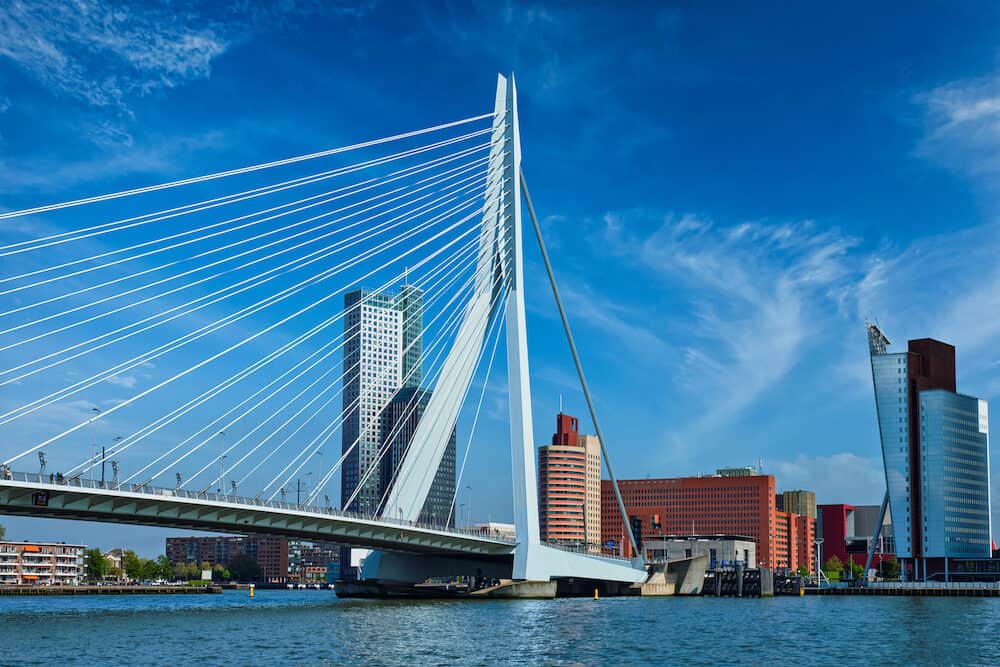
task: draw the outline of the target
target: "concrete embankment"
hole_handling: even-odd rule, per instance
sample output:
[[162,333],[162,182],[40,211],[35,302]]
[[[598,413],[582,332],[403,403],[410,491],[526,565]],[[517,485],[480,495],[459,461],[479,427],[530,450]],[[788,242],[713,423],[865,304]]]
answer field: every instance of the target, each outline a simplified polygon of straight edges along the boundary
[[61,595],[137,595],[160,594],[203,594],[222,593],[222,588],[218,586],[90,586],[9,586],[0,586],[0,596],[38,596]]

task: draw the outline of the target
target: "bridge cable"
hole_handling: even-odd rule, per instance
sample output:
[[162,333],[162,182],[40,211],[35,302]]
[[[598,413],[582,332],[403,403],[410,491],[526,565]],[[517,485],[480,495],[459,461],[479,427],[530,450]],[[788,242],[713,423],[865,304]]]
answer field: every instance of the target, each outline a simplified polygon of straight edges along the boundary
[[[339,292],[336,292],[320,298],[288,316],[251,335],[164,381],[128,399],[109,408],[94,418],[81,423],[62,432],[4,461],[7,465],[53,442],[82,428],[88,424],[115,412],[137,400],[187,375],[205,365],[273,330],[279,326],[327,301]],[[400,254],[394,261],[398,261],[472,219],[477,213],[472,213],[414,247]],[[429,261],[443,250],[442,247],[420,262]],[[475,229],[473,228],[461,234],[458,238],[462,238]],[[376,269],[362,278],[362,280],[380,269]]]
[[[119,337],[106,343],[52,363],[15,378],[0,382],[0,386],[65,362],[156,327],[263,284],[283,275],[293,272],[345,249],[372,238],[376,232],[380,233],[396,227],[415,218],[417,214],[438,208],[440,200],[444,204],[454,201],[457,196],[475,189],[475,185],[454,188],[432,202],[434,206],[423,204],[407,214],[398,216],[335,244],[307,254],[291,261],[211,293],[123,326],[118,329],[50,353],[0,372],[1,376],[83,346],[95,343],[100,340],[153,320],[160,319],[155,323]],[[305,245],[311,243],[365,223],[401,207],[398,206],[332,232],[327,233],[318,238],[298,245]],[[171,317],[165,315],[184,308],[188,309]],[[12,344],[0,349],[1,350],[16,346]],[[196,307],[191,307],[198,302],[204,302]],[[241,289],[234,289],[242,285],[247,285]],[[224,294],[216,298],[210,298],[220,294]],[[243,265],[247,266],[259,260]],[[280,251],[273,256],[286,251]]]
[[[126,247],[67,262],[50,269],[41,269],[0,280],[2,282],[26,278],[47,271],[67,267],[81,263],[99,261],[111,255],[131,251],[224,226],[224,228],[207,234],[97,265],[0,291],[0,296],[41,286],[139,259],[248,228],[359,193],[379,188],[387,184],[401,180],[482,151],[489,144],[480,144],[444,156],[440,156],[390,173],[384,176],[371,178],[265,209],[251,212],[224,220]],[[193,257],[174,261],[133,274],[121,277],[114,281],[64,295],[70,296],[182,263]],[[252,239],[245,239],[230,245],[201,253],[198,257],[216,252],[248,242]],[[301,225],[301,222],[287,227],[274,229],[254,239],[278,233]],[[274,214],[237,225],[232,224],[266,214]],[[365,203],[384,197],[385,193],[356,204]],[[0,314],[5,315],[25,309],[21,308]]]
[[[316,489],[322,489],[336,471],[360,442],[361,438],[367,432],[367,428],[365,431],[360,433],[350,447],[342,453],[342,456],[326,474],[321,482],[317,485]],[[418,365],[422,367],[423,361],[430,353],[431,349],[437,346],[440,341],[444,339],[447,334],[446,332],[451,330],[457,325],[458,321],[457,316],[461,311],[457,308],[455,313],[450,317],[444,328],[442,333],[431,346],[425,347],[422,353]],[[477,276],[487,267],[477,268],[477,269],[460,292],[457,292],[442,309],[442,313],[456,301],[464,292],[465,288],[473,286]],[[312,443],[302,450],[299,455],[274,478],[269,484],[265,486],[262,492],[266,492],[266,490],[276,483],[292,464],[300,458],[311,447]],[[342,413],[340,420],[341,424],[347,413],[353,410],[355,406],[360,404],[362,396],[360,395]],[[404,355],[417,340],[422,340],[422,335],[414,340],[404,353]],[[291,474],[290,480],[301,468],[304,462]],[[326,439],[333,435],[333,429],[331,429]],[[410,370],[412,375],[417,366]],[[403,385],[407,380],[409,376],[403,379]],[[423,330],[428,329],[430,325],[426,325]],[[271,494],[272,499],[277,492]],[[384,410],[384,404],[379,411]],[[387,373],[389,369],[386,369],[383,374]],[[369,429],[374,423],[375,422],[369,424]],[[440,314],[433,319],[438,319]],[[440,352],[435,360],[440,357]],[[320,445],[324,445],[326,440]]]
[[71,207],[130,196],[212,180],[329,156],[335,154],[387,143],[462,125],[492,117],[495,114],[489,113],[431,127],[346,146],[246,167],[139,188],[21,210],[0,213],[0,220],[46,212]]
[[[356,257],[324,271],[268,297],[260,302],[244,308],[196,331],[185,335],[173,342],[162,345],[149,352],[137,356],[110,369],[106,369],[87,379],[6,413],[0,416],[0,425],[41,408],[61,398],[98,383],[120,372],[147,362],[263,309],[284,300],[310,286],[317,284],[382,252],[407,240],[424,231],[440,221],[432,219],[419,225],[414,229],[370,249],[364,251]],[[405,256],[448,233],[474,216],[475,212],[400,255]],[[333,293],[310,305],[306,310],[310,309],[332,297],[337,293]],[[297,316],[301,311],[290,317]]]
[[[292,246],[242,264],[184,284],[161,293],[143,298],[137,301],[130,301],[122,306],[58,328],[0,347],[2,351],[44,338],[143,304],[217,278],[328,238],[402,208],[408,204],[401,204],[359,221],[298,243]],[[335,220],[318,225],[304,232],[299,232],[288,237],[267,243],[197,268],[112,295],[66,310],[0,331],[0,335],[6,334],[81,310],[189,275],[248,254],[252,254],[271,246],[287,242],[291,238],[316,231],[345,220],[361,212],[359,211]],[[206,299],[277,270],[291,266],[300,266],[300,262],[306,258],[320,254],[322,250],[302,255],[297,259],[246,279],[168,310],[160,312],[143,320],[127,325],[131,327],[203,299]],[[474,176],[458,181],[442,192],[446,193],[432,200],[432,204],[442,202],[452,195],[465,190],[455,186],[464,184]],[[307,219],[297,224],[306,224],[330,214],[330,212]],[[412,203],[433,196],[429,194],[414,199]],[[401,197],[395,197],[383,203],[388,203]],[[39,359],[47,358],[58,353],[53,353]],[[66,349],[72,349],[83,344],[81,343]],[[454,174],[441,180],[449,180]],[[410,213],[417,212],[419,207]],[[368,231],[375,232],[376,228]]]
[[[199,476],[206,469],[219,460],[220,456],[226,455],[257,430],[262,427],[285,408],[288,404],[287,402],[286,404],[270,415],[260,424],[233,444],[226,450],[216,457],[207,465],[192,476],[188,478],[189,482]],[[211,438],[209,438],[180,457],[176,459],[162,470],[154,475],[150,480],[151,481],[178,464],[185,458],[196,451],[202,446],[208,442]],[[232,427],[236,422],[251,411],[255,409],[274,396],[278,392],[271,392],[273,393],[261,401],[260,401],[250,409],[221,428],[225,430]],[[342,348],[344,344],[343,340],[341,340],[340,344],[329,351],[323,358],[325,358],[334,353]],[[133,477],[139,475],[146,470],[149,466],[147,466],[133,475]],[[154,463],[159,462],[165,455],[161,455]],[[332,319],[340,319],[344,316],[341,314]],[[343,375],[336,378],[339,380],[343,380]],[[403,277],[402,273],[401,275],[396,277],[396,280]],[[277,430],[284,427],[288,422],[287,422],[280,427]],[[330,343],[335,343],[339,339],[335,339]],[[177,449],[176,446],[171,452],[167,452],[166,455]],[[311,401],[306,407],[310,404],[315,401]]]
[[637,544],[611,463],[605,439],[601,430],[592,398],[589,390],[564,307],[558,290],[553,271],[522,170],[518,174],[532,224],[560,316],[581,385],[598,438],[611,484],[621,513],[625,531],[629,538],[634,558],[642,559],[642,554]]

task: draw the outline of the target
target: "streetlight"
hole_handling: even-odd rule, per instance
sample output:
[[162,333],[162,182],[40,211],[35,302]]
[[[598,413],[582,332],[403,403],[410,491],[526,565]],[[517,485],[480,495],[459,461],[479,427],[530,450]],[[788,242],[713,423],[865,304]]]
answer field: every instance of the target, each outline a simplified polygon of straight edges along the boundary
[[[90,468],[89,472],[91,483],[93,480],[93,470],[95,466],[97,442],[96,427],[93,434],[94,436],[90,460]],[[96,407],[92,407],[91,411],[95,414],[90,420],[90,423],[94,423],[98,418],[101,413],[100,409]]]
[[822,560],[821,555],[822,543],[824,542],[824,538],[818,537],[814,540],[816,547],[816,576],[817,588],[821,585],[823,574],[821,567]]
[[225,431],[221,431],[216,435],[220,435],[220,472],[217,485],[217,493],[221,495],[224,475],[224,459],[225,461],[224,449]]
[[[104,447],[102,445],[102,457],[101,461],[102,465],[101,484],[103,488],[105,482],[106,460],[106,452]],[[119,443],[123,440],[122,436],[116,436],[113,441],[112,447],[113,453]]]

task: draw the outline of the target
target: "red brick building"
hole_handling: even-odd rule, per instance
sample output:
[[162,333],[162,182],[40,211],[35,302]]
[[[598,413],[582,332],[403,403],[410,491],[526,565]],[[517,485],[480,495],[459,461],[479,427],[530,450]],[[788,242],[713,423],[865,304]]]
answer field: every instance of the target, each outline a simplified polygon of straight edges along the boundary
[[[641,542],[643,535],[724,534],[747,535],[757,542],[757,560],[762,566],[795,568],[801,565],[811,566],[815,520],[809,517],[777,511],[775,507],[775,478],[770,475],[717,476],[633,480],[620,480],[619,485],[626,511],[638,533],[637,540]],[[605,543],[612,541],[617,545],[623,545],[622,552],[630,556],[631,552],[610,481],[602,479],[602,536]]]

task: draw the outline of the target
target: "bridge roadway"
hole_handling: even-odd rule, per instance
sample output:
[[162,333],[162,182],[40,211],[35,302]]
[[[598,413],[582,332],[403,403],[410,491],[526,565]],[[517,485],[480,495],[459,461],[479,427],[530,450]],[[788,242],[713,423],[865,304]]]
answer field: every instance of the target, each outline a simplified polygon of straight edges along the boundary
[[[512,539],[476,531],[444,528],[385,518],[374,519],[328,508],[142,485],[103,483],[97,480],[79,479],[56,482],[36,473],[12,472],[10,479],[0,478],[0,514],[164,527],[237,534],[257,534],[335,543],[396,554],[408,561],[448,567],[463,562],[472,567],[486,566],[489,571],[510,572],[517,543]],[[552,578],[580,577],[606,581],[635,582],[645,580],[645,570],[637,570],[626,560],[575,552],[547,544],[536,546],[549,564]]]
[[466,555],[507,562],[512,560],[516,542],[500,536],[385,519],[375,519],[315,506],[140,485],[124,484],[116,486],[96,480],[80,479],[58,483],[36,473],[13,472],[10,479],[0,479],[0,514],[106,522],[240,534],[261,534],[316,541],[327,541],[364,548],[442,555]]

